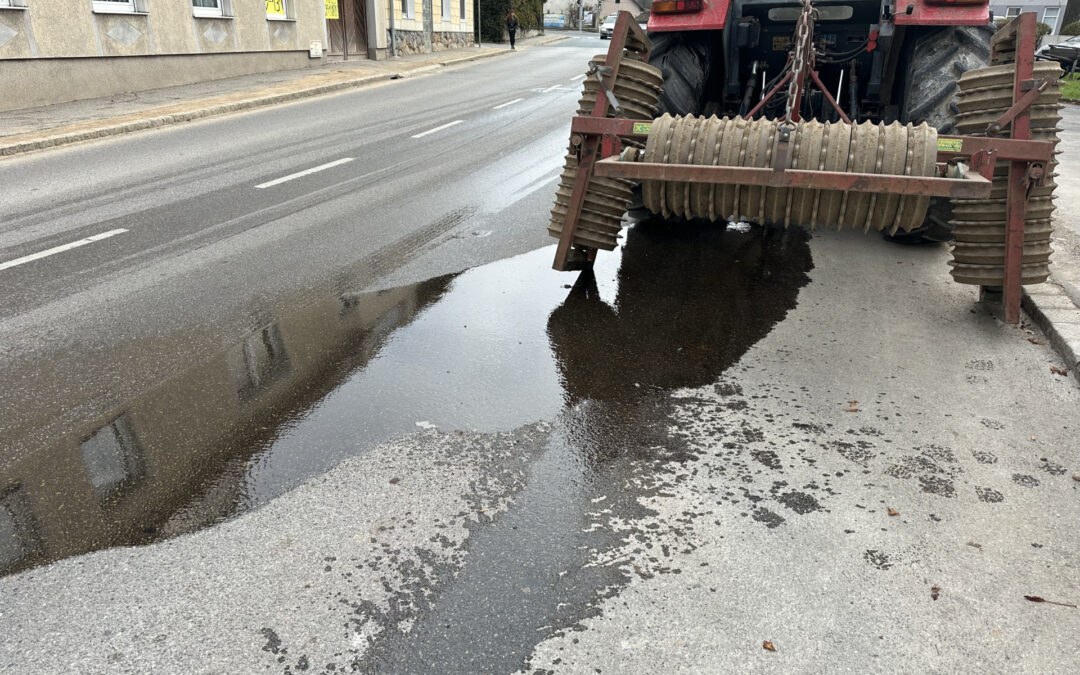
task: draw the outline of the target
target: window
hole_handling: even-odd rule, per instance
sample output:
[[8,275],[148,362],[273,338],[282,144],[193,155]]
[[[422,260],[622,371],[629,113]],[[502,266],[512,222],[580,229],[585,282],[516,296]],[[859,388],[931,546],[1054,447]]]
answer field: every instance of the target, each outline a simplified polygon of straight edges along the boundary
[[83,463],[95,492],[100,500],[105,501],[143,475],[142,449],[126,416],[121,416],[109,424],[99,429],[82,443],[80,447]]
[[401,0],[401,9],[402,17],[408,19],[415,19],[414,6],[414,0]]
[[1060,7],[1044,7],[1042,22],[1050,26],[1052,35],[1057,34],[1058,30],[1058,24],[1057,26],[1060,11]]
[[266,14],[268,19],[277,20],[287,20],[292,18],[290,14],[290,0],[266,0]]
[[0,9],[10,8],[15,9],[26,9],[26,0],[0,0]]
[[[16,565],[35,552],[39,547],[38,526],[31,510],[29,500],[18,485],[5,491],[0,491],[0,573],[12,571]],[[0,6],[4,6],[2,0],[0,0]]]
[[290,364],[280,327],[276,322],[251,334],[228,352],[227,360],[238,396],[243,401],[248,401],[253,399],[275,381],[289,372]]
[[1008,18],[1013,18],[1019,15],[1021,11],[1021,7],[1007,7],[1005,17]]
[[444,22],[449,22],[451,18],[451,0],[441,0],[441,17]]
[[[818,20],[829,21],[840,21],[850,19],[853,15],[854,10],[851,6],[841,5],[836,6],[825,6],[817,7],[818,15]],[[802,11],[802,7],[782,7],[768,10],[768,17],[770,21],[785,22],[794,22],[798,20]]]
[[192,0],[193,14],[197,17],[231,17],[232,15],[230,0]]
[[459,13],[459,20],[462,25],[466,24],[466,0],[460,0]]
[[92,8],[94,12],[101,13],[135,13],[145,11],[143,6],[145,2],[136,2],[136,0],[92,0]]

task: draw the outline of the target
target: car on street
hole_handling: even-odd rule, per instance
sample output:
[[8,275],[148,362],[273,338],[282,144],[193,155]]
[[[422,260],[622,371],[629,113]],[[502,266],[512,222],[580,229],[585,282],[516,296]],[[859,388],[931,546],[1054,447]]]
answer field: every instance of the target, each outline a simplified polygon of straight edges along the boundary
[[609,39],[612,37],[617,17],[616,15],[611,15],[604,19],[599,29],[600,39]]
[[1057,61],[1067,73],[1075,69],[1078,61],[1080,61],[1080,35],[1073,36],[1062,42],[1052,44],[1044,45],[1037,50],[1035,54],[1037,59]]
[[[617,19],[617,15],[611,15],[602,22],[599,28],[599,34],[601,39],[610,39],[613,34],[615,24]],[[647,22],[640,22],[639,25],[642,31],[647,31]]]

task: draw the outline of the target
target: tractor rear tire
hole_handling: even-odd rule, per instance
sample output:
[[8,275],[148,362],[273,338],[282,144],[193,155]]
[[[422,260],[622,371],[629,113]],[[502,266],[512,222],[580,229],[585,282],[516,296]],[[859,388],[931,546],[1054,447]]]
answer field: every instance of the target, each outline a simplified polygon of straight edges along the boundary
[[700,109],[708,76],[711,59],[711,40],[716,38],[710,32],[694,31],[690,32],[665,32],[649,34],[652,44],[650,56],[650,64],[660,69],[664,79],[659,105],[659,116],[668,113],[675,115],[697,114]]
[[900,122],[917,124],[925,122],[938,129],[941,134],[951,133],[954,129],[957,110],[954,99],[957,89],[957,81],[963,73],[971,69],[985,67],[989,61],[989,41],[995,29],[990,25],[982,26],[952,26],[929,32],[917,38],[911,52]]
[[[995,28],[990,24],[983,26],[952,26],[928,32],[916,38],[910,56],[900,122],[918,124],[925,122],[937,129],[940,134],[953,133],[955,126],[957,81],[963,73],[971,69],[985,67],[989,61],[989,42]],[[891,239],[899,243],[938,242],[952,240],[952,226],[949,222],[952,216],[951,202],[946,198],[933,198],[930,204],[925,225],[908,233],[899,234]]]
[[[700,114],[710,69],[712,41],[719,38],[710,32],[693,31],[689,32],[669,32],[649,33],[651,47],[649,63],[662,71],[663,81],[658,107],[657,118],[666,113],[674,115]],[[628,211],[632,218],[643,219],[654,217],[643,206],[640,181],[634,187]],[[672,217],[669,222],[681,222],[682,218]]]

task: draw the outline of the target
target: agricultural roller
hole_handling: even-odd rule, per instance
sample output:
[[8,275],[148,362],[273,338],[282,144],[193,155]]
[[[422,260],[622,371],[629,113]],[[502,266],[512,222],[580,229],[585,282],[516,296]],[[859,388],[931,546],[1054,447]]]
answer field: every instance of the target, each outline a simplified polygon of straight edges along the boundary
[[[802,0],[783,71],[739,100],[742,114],[670,114],[663,69],[650,64],[651,42],[627,11],[619,15],[608,52],[591,60],[577,116],[572,119],[570,145],[547,231],[559,240],[553,267],[562,271],[589,267],[598,251],[614,249],[628,203],[639,188],[642,206],[661,218],[692,221],[744,221],[761,225],[856,228],[893,234],[921,229],[929,211],[945,205],[954,236],[951,274],[956,282],[1002,291],[1007,322],[1018,323],[1022,284],[1041,283],[1048,274],[1059,100],[1057,64],[1034,61],[1035,16],[1026,12],[1002,26],[990,40],[987,66],[968,69],[957,78],[951,116],[946,134],[931,123],[891,120],[853,104],[846,112],[821,81],[816,62],[826,57],[815,37],[819,13],[810,0]],[[759,114],[778,106],[784,111],[773,119]],[[819,100],[820,117],[805,117]]]

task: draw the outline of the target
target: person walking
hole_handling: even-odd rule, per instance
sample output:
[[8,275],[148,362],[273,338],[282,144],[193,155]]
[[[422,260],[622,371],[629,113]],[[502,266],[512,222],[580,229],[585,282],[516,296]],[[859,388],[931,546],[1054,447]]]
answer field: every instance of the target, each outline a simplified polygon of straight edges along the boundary
[[506,20],[506,29],[508,33],[511,49],[515,50],[515,44],[516,32],[519,26],[519,23],[515,13],[511,10]]

